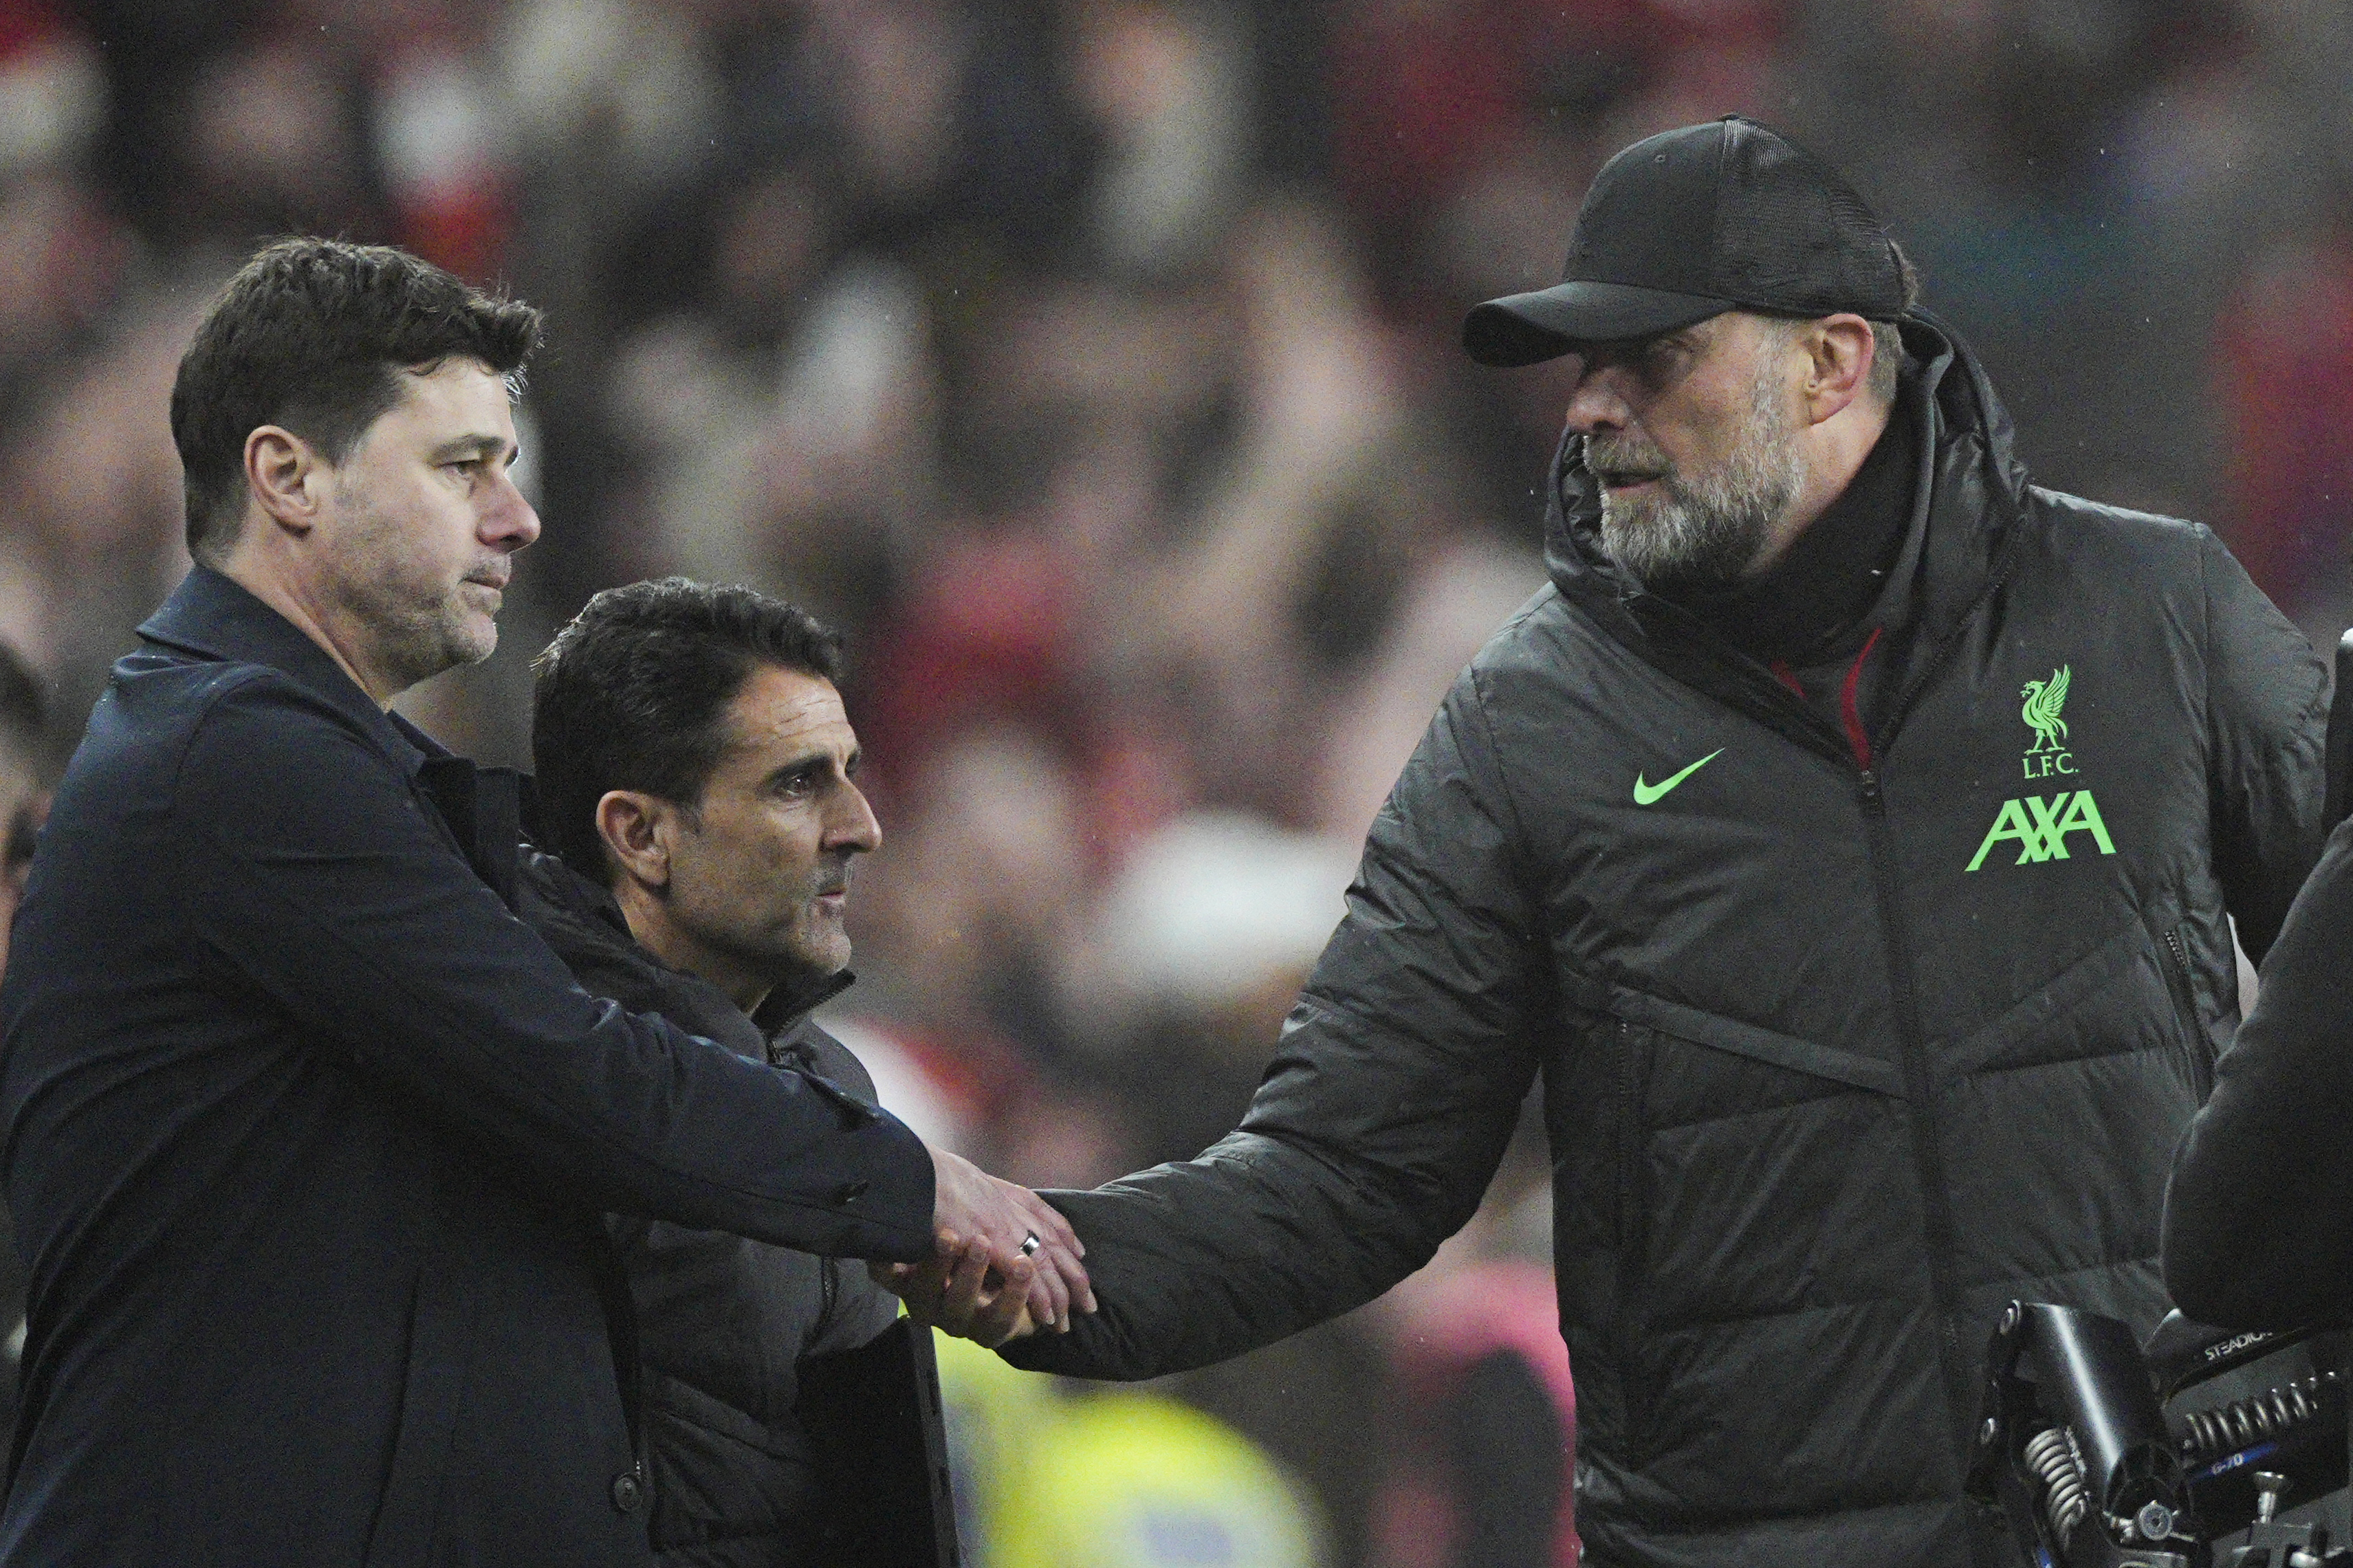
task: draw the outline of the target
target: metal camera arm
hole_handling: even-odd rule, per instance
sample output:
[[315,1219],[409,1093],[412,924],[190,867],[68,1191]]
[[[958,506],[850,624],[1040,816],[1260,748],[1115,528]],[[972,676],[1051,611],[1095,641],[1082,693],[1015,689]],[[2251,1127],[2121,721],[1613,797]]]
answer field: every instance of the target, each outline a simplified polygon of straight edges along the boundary
[[2331,1544],[2330,1521],[2343,1535],[2342,1506],[2303,1510],[2306,1517],[2289,1521],[2276,1517],[2284,1504],[2343,1503],[2347,1475],[2346,1333],[2318,1325],[2284,1331],[2232,1332],[2189,1322],[2175,1311],[2163,1321],[2145,1349],[2150,1376],[2168,1409],[2195,1511],[2211,1538],[2215,1568],[2323,1568],[2353,1563],[2353,1552]]
[[2278,1522],[2274,1517],[2289,1479],[2284,1473],[2259,1471],[2252,1477],[2258,1489],[2257,1513],[2242,1542],[2218,1544],[2214,1568],[2339,1568],[2353,1558],[2353,1553],[2327,1548],[2325,1533],[2310,1523]]
[[2000,1508],[2012,1535],[2035,1568],[2210,1568],[2212,1559],[2197,1538],[2178,1454],[2132,1330],[2118,1320],[2058,1306],[2013,1302],[2004,1312],[1988,1352],[1986,1398],[1969,1480],[1971,1495]]
[[[2353,1568],[2353,1552],[2330,1541],[2345,1535],[2348,1334],[2337,1329],[2231,1333],[2169,1316],[2143,1352],[2123,1322],[2073,1309],[2012,1302],[1989,1344],[1984,1406],[1968,1480],[1971,1495],[2000,1509],[2023,1563],[2037,1568]],[[2301,1518],[2276,1517],[2290,1503]]]

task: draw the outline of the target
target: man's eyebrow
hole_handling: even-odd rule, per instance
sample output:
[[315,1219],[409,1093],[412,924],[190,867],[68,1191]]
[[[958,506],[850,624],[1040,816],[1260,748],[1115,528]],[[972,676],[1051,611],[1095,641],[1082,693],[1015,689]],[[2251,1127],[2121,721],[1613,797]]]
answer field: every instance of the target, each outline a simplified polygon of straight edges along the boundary
[[493,434],[469,434],[451,438],[432,450],[427,460],[435,465],[472,458],[502,458],[511,466],[519,455],[519,446],[511,447],[503,437]]

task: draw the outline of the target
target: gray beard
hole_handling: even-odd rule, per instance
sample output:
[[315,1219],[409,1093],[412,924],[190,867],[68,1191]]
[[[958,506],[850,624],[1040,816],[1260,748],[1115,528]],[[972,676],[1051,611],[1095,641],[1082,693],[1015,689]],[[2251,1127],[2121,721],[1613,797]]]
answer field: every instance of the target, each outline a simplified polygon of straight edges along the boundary
[[[1757,559],[1773,525],[1786,513],[1805,480],[1804,459],[1776,400],[1777,387],[1768,376],[1760,374],[1730,456],[1712,471],[1689,476],[1669,468],[1645,496],[1602,495],[1600,531],[1605,551],[1620,569],[1648,590],[1669,597],[1691,590],[1719,589],[1741,579]],[[1629,447],[1623,437],[1588,437],[1588,466],[1661,467],[1664,457],[1644,443]]]

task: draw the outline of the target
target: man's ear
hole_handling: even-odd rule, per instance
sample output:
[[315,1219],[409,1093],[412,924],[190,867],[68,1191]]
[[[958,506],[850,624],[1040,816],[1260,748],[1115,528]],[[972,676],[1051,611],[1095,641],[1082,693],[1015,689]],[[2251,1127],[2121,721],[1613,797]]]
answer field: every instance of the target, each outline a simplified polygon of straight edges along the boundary
[[1857,313],[1839,313],[1808,323],[1800,340],[1809,358],[1801,391],[1810,422],[1819,424],[1846,408],[1861,395],[1867,383],[1876,345],[1870,323]]
[[673,805],[657,796],[640,792],[615,790],[606,793],[595,805],[594,822],[606,851],[620,875],[651,892],[666,889],[670,880],[670,838],[676,816]]
[[280,528],[294,534],[306,534],[317,520],[332,469],[322,454],[304,438],[279,426],[260,426],[248,435],[244,450],[244,469],[252,503]]

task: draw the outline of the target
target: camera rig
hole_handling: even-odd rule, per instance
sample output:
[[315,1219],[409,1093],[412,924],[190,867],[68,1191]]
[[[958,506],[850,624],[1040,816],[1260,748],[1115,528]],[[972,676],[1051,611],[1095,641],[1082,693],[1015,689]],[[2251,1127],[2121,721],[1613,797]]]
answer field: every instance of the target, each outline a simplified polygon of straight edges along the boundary
[[1988,1346],[1984,1407],[1975,1436],[1968,1490],[1999,1511],[2023,1562],[2036,1568],[2353,1568],[2348,1540],[2347,1335],[2342,1330],[2231,1333],[2168,1316],[2144,1349],[2124,1322],[2073,1308],[2011,1302]]

